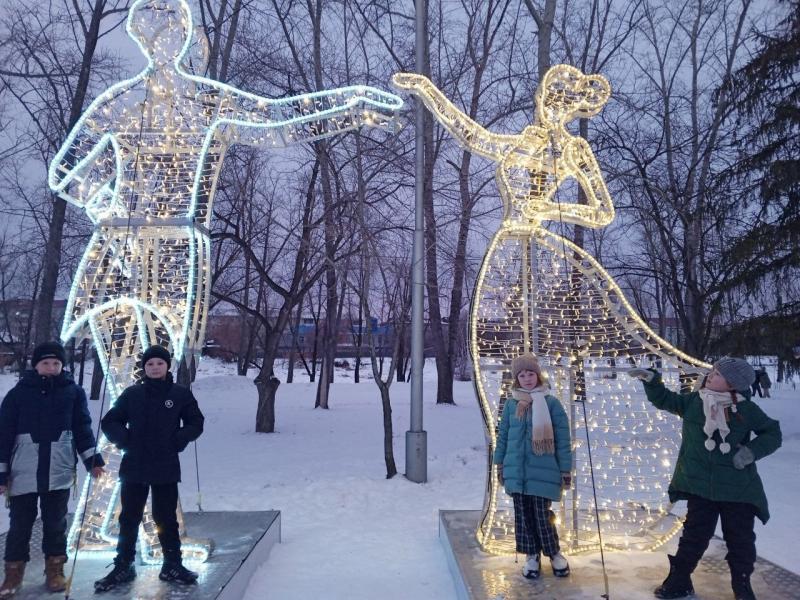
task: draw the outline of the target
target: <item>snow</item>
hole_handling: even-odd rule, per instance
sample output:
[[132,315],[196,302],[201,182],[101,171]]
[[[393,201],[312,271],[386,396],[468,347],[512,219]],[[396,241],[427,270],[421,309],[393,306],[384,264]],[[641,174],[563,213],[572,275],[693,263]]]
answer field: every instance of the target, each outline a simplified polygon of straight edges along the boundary
[[[203,508],[207,510],[281,510],[283,539],[253,577],[245,599],[280,598],[372,599],[378,589],[383,600],[455,598],[455,589],[438,536],[438,509],[479,509],[483,503],[486,457],[482,421],[471,382],[456,382],[456,406],[436,406],[433,364],[426,367],[424,425],[428,435],[428,484],[409,483],[402,475],[386,481],[383,453],[382,415],[378,390],[372,382],[352,383],[352,372],[337,372],[328,410],[314,409],[315,387],[300,370],[295,372],[297,383],[281,385],[278,391],[275,434],[254,433],[257,394],[251,377],[236,377],[235,366],[205,359],[193,389],[206,416],[206,431],[198,443]],[[766,526],[757,525],[759,555],[795,572],[800,572],[800,555],[786,551],[798,535],[798,521],[794,507],[800,494],[800,418],[797,414],[798,391],[790,384],[775,384],[772,398],[757,400],[766,413],[780,420],[785,443],[778,452],[758,463],[770,503],[772,519]],[[395,382],[392,389],[395,461],[401,474],[404,470],[404,438],[409,416],[409,385]],[[180,486],[184,509],[195,510],[198,496],[193,449],[182,454],[184,481]],[[0,375],[0,393],[4,394],[15,383],[14,375]],[[596,562],[597,556],[576,557],[575,566]],[[654,556],[642,557],[640,566],[653,565]],[[96,419],[101,402],[89,402]],[[0,528],[7,529],[7,514],[2,513]]]

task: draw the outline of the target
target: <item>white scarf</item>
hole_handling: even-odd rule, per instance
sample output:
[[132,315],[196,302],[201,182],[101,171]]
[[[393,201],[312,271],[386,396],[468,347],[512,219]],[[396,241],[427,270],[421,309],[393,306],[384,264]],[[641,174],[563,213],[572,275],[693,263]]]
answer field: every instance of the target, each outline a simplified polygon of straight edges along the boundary
[[518,387],[512,388],[512,394],[518,403],[516,413],[517,418],[522,419],[529,408],[532,408],[532,437],[531,442],[534,455],[555,454],[555,446],[554,433],[551,418],[545,397],[545,392],[548,388],[544,385],[540,385],[529,391]]
[[726,408],[731,407],[732,412],[736,412],[736,406],[734,405],[732,396],[730,392],[718,392],[703,388],[699,393],[703,403],[703,408],[705,419],[703,430],[707,438],[705,442],[705,446],[708,451],[712,451],[716,448],[716,443],[712,438],[715,431],[718,431],[722,442],[719,446],[719,450],[723,454],[729,453],[731,448],[729,443],[725,441],[730,431],[726,418]]

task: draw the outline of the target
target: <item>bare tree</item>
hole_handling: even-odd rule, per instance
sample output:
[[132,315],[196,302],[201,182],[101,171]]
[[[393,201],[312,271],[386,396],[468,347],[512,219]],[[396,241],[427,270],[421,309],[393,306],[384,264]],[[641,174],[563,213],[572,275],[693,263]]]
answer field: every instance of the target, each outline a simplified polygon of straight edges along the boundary
[[[29,132],[36,138],[36,158],[46,165],[78,120],[91,96],[92,83],[109,74],[117,72],[118,60],[98,50],[100,41],[121,24],[127,12],[129,0],[92,0],[81,6],[78,2],[44,3],[15,2],[7,8],[0,27],[0,59],[3,65],[20,65],[13,68],[0,68],[0,81],[26,116],[30,125]],[[34,342],[38,343],[50,338],[53,318],[52,309],[58,283],[66,215],[66,201],[51,194],[46,244],[44,249],[42,275],[36,307]]]
[[735,191],[719,177],[731,157],[731,148],[736,138],[735,107],[727,95],[714,96],[714,91],[732,76],[752,40],[751,2],[689,1],[668,5],[645,1],[642,17],[626,50],[627,77],[620,75],[617,86],[622,113],[604,115],[610,142],[614,144],[618,159],[609,163],[625,166],[615,173],[621,193],[629,200],[641,224],[638,237],[652,244],[654,260],[645,261],[642,268],[652,270],[681,325],[681,346],[692,355],[705,357],[713,326],[723,307],[724,298],[719,285],[730,273],[720,259],[726,241],[747,225],[748,217]]

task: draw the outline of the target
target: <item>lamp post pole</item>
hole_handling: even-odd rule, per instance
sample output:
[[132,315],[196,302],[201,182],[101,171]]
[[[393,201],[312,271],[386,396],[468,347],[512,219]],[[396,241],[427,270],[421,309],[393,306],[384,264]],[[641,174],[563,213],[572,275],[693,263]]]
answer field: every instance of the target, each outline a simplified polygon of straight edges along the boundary
[[[423,200],[425,156],[424,151],[424,106],[420,100],[415,100],[415,125],[416,129],[415,148],[415,222],[412,261],[412,329],[411,352],[410,428],[406,433],[406,478],[419,484],[427,481],[427,434],[423,429],[423,392],[422,377],[424,357],[424,272],[423,233],[424,223]],[[426,74],[425,59],[427,16],[427,0],[416,0],[415,6],[416,18],[416,71],[421,74]]]

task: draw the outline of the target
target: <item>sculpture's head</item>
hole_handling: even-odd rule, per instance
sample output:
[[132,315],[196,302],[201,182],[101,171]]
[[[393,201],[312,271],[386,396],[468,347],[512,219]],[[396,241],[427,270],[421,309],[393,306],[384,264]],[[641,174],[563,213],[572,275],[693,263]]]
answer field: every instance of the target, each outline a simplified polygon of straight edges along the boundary
[[552,67],[546,72],[537,90],[535,97],[537,117],[541,124],[555,126],[564,124],[578,117],[591,117],[598,113],[610,97],[611,89],[607,80],[599,75],[585,75],[578,69],[568,65],[559,64]]
[[130,9],[127,24],[128,33],[139,45],[143,53],[157,66],[172,64],[184,52],[190,41],[192,21],[190,9],[185,0],[137,0]]

